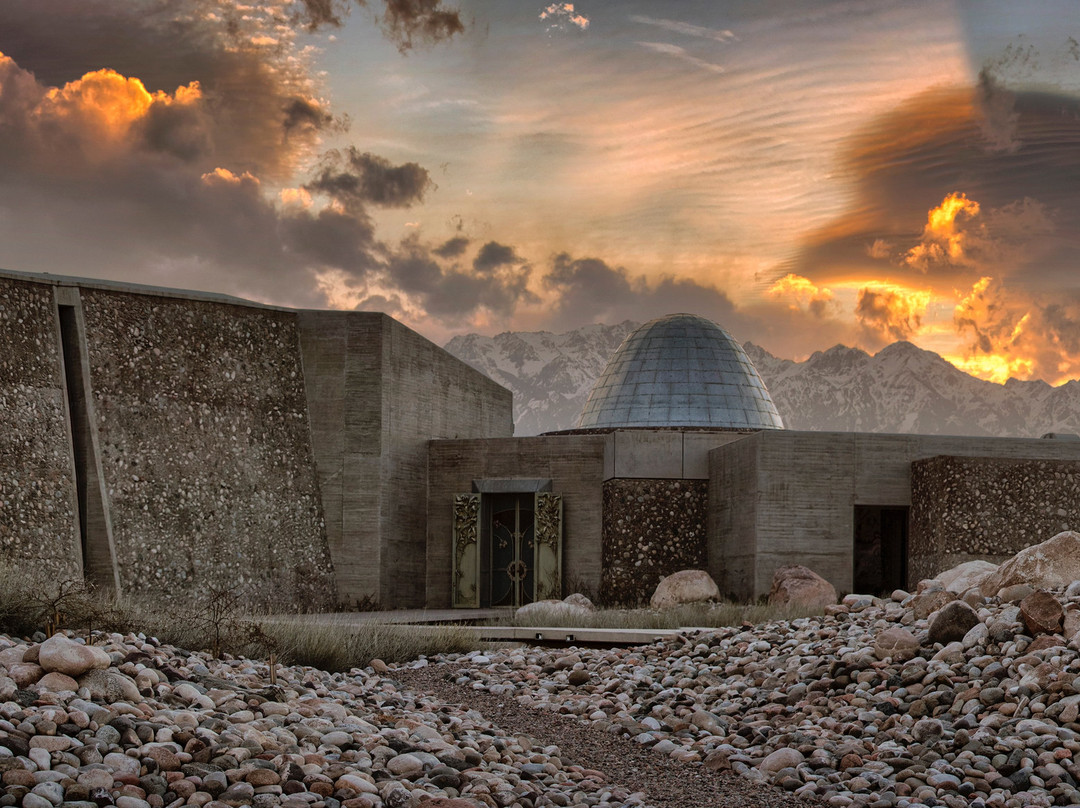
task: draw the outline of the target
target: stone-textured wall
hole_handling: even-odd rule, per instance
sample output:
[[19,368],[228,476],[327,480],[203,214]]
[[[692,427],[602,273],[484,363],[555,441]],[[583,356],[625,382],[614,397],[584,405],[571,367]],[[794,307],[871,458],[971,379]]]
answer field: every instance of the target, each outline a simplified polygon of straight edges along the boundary
[[1080,461],[1040,460],[1014,460],[979,457],[940,456],[914,462],[911,469],[912,498],[909,569],[913,580],[926,578],[965,561],[981,559],[999,563],[1025,547],[1045,541],[1063,530],[1080,530]]
[[123,592],[166,600],[187,595],[201,585],[240,587],[275,608],[322,608],[336,601],[312,455],[295,317],[293,313],[197,300],[85,289],[81,290],[98,437]]
[[659,580],[674,572],[685,569],[705,569],[707,562],[706,530],[708,489],[708,480],[634,479],[610,479],[603,484],[603,574],[599,596],[602,602],[634,604],[649,600]]
[[15,561],[30,560],[35,570],[61,579],[82,575],[74,481],[52,286],[0,278],[0,556]]

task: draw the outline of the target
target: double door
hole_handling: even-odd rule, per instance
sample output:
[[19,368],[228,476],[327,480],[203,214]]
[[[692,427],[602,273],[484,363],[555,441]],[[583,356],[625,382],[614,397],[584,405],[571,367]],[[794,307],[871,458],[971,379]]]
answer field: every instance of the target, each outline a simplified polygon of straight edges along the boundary
[[560,496],[549,493],[518,492],[487,494],[463,494],[455,496],[453,551],[453,606],[458,607],[520,606],[540,599],[561,597],[562,500]]

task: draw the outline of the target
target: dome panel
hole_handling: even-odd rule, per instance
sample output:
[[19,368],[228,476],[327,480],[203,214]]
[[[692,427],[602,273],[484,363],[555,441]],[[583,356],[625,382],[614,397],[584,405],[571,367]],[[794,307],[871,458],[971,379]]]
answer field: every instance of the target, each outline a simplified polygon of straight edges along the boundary
[[611,358],[604,372],[594,385],[579,420],[578,428],[666,427],[693,427],[775,429],[784,428],[781,419],[754,366],[738,342],[713,322],[695,315],[675,314],[648,322],[630,334]]

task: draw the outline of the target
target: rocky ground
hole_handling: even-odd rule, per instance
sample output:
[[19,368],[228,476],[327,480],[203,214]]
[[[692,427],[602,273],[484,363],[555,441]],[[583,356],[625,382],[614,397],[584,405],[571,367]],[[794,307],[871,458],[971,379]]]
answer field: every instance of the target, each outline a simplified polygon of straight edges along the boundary
[[1016,586],[1003,598],[957,597],[933,582],[913,596],[899,591],[886,600],[850,595],[823,617],[692,633],[635,649],[510,648],[335,675],[305,667],[281,668],[277,687],[270,687],[266,663],[195,655],[136,636],[109,635],[92,649],[61,637],[39,644],[0,637],[0,774],[3,804],[31,808],[176,808],[180,806],[322,808],[622,805],[794,805],[805,799],[835,805],[1039,806],[1080,804],[1080,638],[1065,639],[1080,626],[1080,584],[1043,593]]

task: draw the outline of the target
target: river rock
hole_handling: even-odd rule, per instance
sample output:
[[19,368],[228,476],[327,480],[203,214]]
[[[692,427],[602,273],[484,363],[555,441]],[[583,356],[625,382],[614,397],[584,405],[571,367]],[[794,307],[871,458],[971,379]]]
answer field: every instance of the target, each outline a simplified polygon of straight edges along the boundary
[[930,643],[939,643],[946,644],[957,641],[962,641],[969,630],[980,622],[978,615],[972,607],[962,601],[954,600],[942,607],[929,625],[928,638]]
[[783,605],[794,605],[812,608],[822,607],[836,603],[838,598],[837,591],[832,584],[809,568],[801,565],[789,565],[778,568],[774,573],[768,600],[770,604]]
[[941,609],[948,603],[957,599],[955,593],[948,592],[943,589],[929,589],[914,596],[911,606],[915,618],[920,620],[928,617],[932,613]]
[[1046,592],[1040,591],[1029,595],[1020,602],[1021,617],[1028,630],[1032,635],[1047,634],[1053,634],[1062,630],[1064,614],[1062,606],[1055,597]]
[[901,627],[892,627],[876,634],[874,645],[874,654],[880,660],[891,658],[893,662],[902,662],[912,659],[918,654],[920,647],[919,641],[908,629]]
[[58,672],[76,679],[91,670],[108,668],[111,663],[110,657],[102,648],[77,642],[57,633],[40,644],[38,664],[47,672]]
[[140,692],[134,681],[129,677],[114,669],[105,670],[95,669],[85,674],[78,680],[79,686],[87,688],[93,700],[108,703],[120,701],[135,703],[142,700]]
[[1049,589],[1068,586],[1072,582],[1080,579],[1080,534],[1072,531],[1065,531],[1039,544],[1023,549],[1000,565],[997,571],[987,576],[982,583],[983,595],[994,596],[1003,587],[1015,584],[1026,584],[1039,589]]
[[719,590],[717,584],[705,570],[682,570],[667,576],[658,583],[650,601],[651,608],[656,609],[672,608],[685,604],[713,602],[719,599]]

